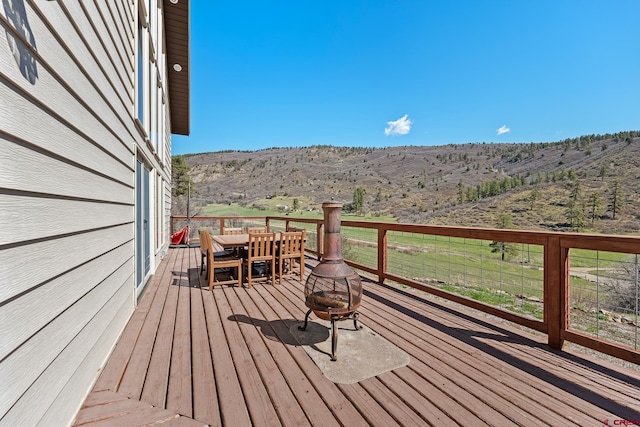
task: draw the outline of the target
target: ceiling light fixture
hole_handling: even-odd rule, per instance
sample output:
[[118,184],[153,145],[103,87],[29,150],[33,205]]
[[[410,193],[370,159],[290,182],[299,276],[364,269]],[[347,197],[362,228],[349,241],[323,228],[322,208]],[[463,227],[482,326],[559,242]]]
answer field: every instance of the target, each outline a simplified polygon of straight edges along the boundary
[[177,72],[183,71],[182,70],[182,66],[179,64],[177,63],[173,65],[173,69]]

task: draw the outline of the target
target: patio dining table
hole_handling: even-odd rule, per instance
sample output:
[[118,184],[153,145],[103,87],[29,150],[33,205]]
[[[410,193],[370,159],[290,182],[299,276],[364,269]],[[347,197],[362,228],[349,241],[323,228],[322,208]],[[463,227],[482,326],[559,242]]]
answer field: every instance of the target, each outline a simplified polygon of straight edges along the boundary
[[[244,234],[230,235],[213,235],[212,240],[219,244],[223,249],[238,248],[248,246],[249,238],[249,233]],[[280,233],[276,231],[276,243],[280,238]]]
[[212,240],[218,244],[223,248],[226,249],[242,247],[246,246],[248,244],[249,236],[248,234],[238,234],[236,235],[212,235]]

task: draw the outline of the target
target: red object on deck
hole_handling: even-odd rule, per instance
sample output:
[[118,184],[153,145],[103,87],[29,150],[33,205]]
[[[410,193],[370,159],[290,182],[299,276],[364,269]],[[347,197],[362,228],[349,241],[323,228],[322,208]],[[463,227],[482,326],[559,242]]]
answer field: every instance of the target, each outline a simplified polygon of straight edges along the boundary
[[171,243],[175,245],[182,244],[188,244],[189,234],[189,226],[185,226],[177,232],[171,235]]

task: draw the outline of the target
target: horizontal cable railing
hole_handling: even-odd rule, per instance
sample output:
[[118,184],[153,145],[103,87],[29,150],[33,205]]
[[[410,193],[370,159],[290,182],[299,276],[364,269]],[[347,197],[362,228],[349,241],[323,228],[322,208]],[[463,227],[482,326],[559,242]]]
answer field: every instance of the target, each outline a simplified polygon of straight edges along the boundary
[[[636,237],[439,226],[343,220],[341,226],[343,257],[352,267],[376,276],[379,283],[394,282],[400,286],[418,289],[547,334],[549,345],[559,350],[566,340],[640,365],[640,267],[638,261],[640,238]],[[323,219],[280,217],[191,217],[192,230],[202,227],[210,228],[213,233],[222,233],[225,227],[259,224],[276,231],[283,231],[291,227],[307,229],[307,251],[322,259]],[[185,221],[186,217],[172,217],[172,231]]]

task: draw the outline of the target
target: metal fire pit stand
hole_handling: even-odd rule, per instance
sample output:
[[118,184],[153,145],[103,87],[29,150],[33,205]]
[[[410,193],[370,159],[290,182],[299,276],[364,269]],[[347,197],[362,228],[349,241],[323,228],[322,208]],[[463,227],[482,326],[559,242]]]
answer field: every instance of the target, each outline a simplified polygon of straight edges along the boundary
[[[331,323],[331,334],[332,338],[331,355],[331,361],[337,361],[336,351],[337,353],[338,326],[335,324],[339,321],[348,320],[352,319],[354,323],[354,330],[358,330],[362,329],[362,326],[358,325],[359,312],[355,311],[344,314],[345,313],[336,313],[329,310],[328,312]],[[307,329],[308,324],[308,320],[310,315],[314,310],[311,309],[306,312],[304,325],[298,327],[298,329],[303,331]]]

